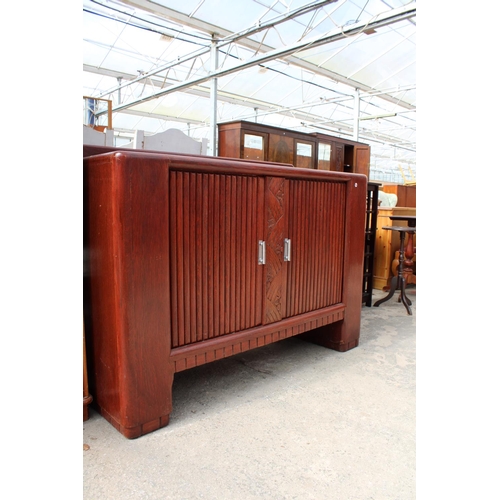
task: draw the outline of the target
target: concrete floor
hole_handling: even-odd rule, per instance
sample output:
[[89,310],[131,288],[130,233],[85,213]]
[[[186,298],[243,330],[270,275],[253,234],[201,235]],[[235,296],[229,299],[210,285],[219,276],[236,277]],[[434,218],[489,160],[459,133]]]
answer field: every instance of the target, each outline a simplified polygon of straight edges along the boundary
[[[294,499],[307,500],[404,500],[416,498],[416,287],[411,287],[407,293],[413,303],[413,315],[409,316],[395,297],[376,308],[363,307],[360,346],[343,354],[294,338],[176,374],[173,387],[173,412],[167,427],[134,440],[126,439],[93,410],[83,427],[83,494],[85,500],[169,499],[180,500],[203,499],[213,500]],[[374,290],[374,302],[387,293]]]

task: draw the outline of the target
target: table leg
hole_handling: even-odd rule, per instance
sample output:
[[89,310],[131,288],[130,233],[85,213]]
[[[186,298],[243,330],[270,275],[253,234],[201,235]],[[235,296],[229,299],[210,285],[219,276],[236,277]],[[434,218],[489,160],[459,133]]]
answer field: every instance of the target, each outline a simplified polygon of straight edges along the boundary
[[[412,304],[410,300],[406,295],[405,291],[406,287],[406,281],[404,273],[404,267],[405,253],[404,249],[405,233],[400,231],[400,247],[399,258],[398,275],[393,277],[391,280],[391,287],[388,295],[385,297],[377,301],[373,306],[376,307],[390,299],[394,294],[397,289],[401,291],[398,301],[403,303],[409,315],[412,315],[411,304]],[[409,232],[409,237],[413,242],[413,233]]]
[[413,258],[415,254],[414,249],[414,233],[409,231],[408,236],[408,240],[406,246],[405,252],[404,269],[404,273],[407,285],[411,283],[416,283],[414,272],[414,267]]
[[374,305],[374,307],[378,307],[381,303],[388,301],[394,294],[398,287],[399,276],[393,276],[391,279],[389,292],[387,296],[377,301]]
[[412,315],[412,311],[410,306],[411,302],[406,295],[405,291],[406,285],[406,279],[401,271],[401,278],[400,276],[401,284],[401,293],[398,302],[401,301],[404,305],[409,315]]

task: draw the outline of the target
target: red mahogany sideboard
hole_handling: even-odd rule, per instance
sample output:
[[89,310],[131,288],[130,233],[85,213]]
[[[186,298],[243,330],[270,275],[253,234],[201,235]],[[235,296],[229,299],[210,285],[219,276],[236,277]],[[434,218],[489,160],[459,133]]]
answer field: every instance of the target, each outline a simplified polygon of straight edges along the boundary
[[172,383],[177,372],[296,335],[341,352],[358,346],[360,328],[367,180],[365,175],[303,169],[234,159],[121,150],[84,158],[84,191],[85,303],[88,346],[89,380],[96,409],[127,438],[135,438],[167,425],[172,408]]

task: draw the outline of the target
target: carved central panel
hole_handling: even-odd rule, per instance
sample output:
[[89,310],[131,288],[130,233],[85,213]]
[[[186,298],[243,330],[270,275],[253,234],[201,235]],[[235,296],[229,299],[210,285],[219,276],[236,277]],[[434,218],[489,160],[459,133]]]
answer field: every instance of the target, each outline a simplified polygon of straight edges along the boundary
[[265,307],[264,324],[270,323],[281,320],[284,314],[283,307],[284,301],[282,301],[285,288],[283,268],[283,254],[286,222],[285,213],[285,194],[286,180],[283,178],[276,178],[272,177],[266,179],[267,234],[266,235],[266,260]]

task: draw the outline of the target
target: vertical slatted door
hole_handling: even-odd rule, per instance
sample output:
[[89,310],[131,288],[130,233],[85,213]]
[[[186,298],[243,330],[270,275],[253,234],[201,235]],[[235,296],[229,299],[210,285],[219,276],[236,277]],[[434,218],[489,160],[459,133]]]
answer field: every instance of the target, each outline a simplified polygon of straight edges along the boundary
[[342,273],[344,255],[346,187],[344,183],[334,182],[291,180],[289,187],[289,207],[288,232],[291,243],[290,260],[287,264],[286,316],[289,317],[333,305],[342,301]]
[[258,266],[258,242],[263,239],[263,218],[258,209],[263,205],[263,178],[247,176],[171,171],[170,184],[170,205],[172,309],[172,348],[178,347],[240,331],[262,323],[262,312],[263,266]]

